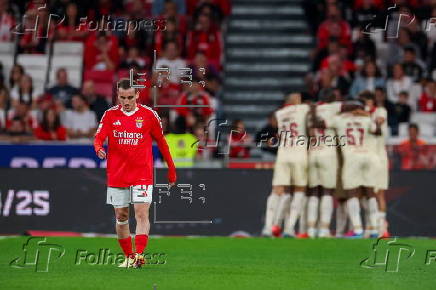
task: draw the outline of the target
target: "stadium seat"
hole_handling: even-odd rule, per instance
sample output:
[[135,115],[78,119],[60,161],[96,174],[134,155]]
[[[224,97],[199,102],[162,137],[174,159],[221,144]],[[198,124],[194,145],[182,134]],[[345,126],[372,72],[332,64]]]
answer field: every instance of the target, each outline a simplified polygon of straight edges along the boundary
[[12,42],[0,42],[0,54],[6,54],[12,56],[14,55],[15,51],[15,44]]
[[115,74],[114,71],[98,71],[88,70],[84,72],[84,81],[91,80],[94,82],[95,88],[96,93],[99,94],[103,95],[109,100],[113,99],[112,98],[113,86],[113,79]]
[[76,87],[81,87],[82,81],[83,58],[79,55],[74,55],[66,57],[63,55],[53,55],[51,66],[51,69],[49,77],[49,84],[53,86],[56,81],[56,73],[59,68],[65,68],[67,71],[70,84]]
[[19,54],[17,58],[17,63],[23,66],[25,70],[33,79],[34,86],[39,87],[43,87],[45,83],[46,77],[46,72],[48,65],[48,55],[28,54]]
[[84,47],[83,43],[79,42],[55,42],[53,46],[53,55],[76,55],[81,56],[83,55]]

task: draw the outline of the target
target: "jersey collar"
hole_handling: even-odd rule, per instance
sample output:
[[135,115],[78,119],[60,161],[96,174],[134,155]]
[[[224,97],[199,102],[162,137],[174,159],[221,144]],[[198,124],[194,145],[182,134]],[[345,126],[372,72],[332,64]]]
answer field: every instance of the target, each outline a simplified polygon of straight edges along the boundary
[[121,110],[121,112],[128,116],[132,116],[134,114],[139,110],[139,106],[137,105],[134,111],[127,112],[122,109],[122,106],[120,110]]

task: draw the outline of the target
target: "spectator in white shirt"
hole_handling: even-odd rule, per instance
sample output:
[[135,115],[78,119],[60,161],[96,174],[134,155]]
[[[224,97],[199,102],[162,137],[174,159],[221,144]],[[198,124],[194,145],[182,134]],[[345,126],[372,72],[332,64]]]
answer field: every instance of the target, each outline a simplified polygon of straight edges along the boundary
[[20,103],[24,103],[30,106],[32,109],[35,108],[37,99],[43,94],[42,90],[33,87],[33,81],[30,75],[24,74],[20,79],[18,86],[11,90],[11,95],[12,107],[16,107]]
[[[410,92],[413,83],[411,78],[405,75],[403,68],[401,64],[396,64],[393,68],[393,77],[387,80],[387,95],[389,100],[395,103],[397,103],[399,99],[399,94],[404,91],[409,92]],[[409,100],[410,102],[413,100]],[[413,104],[408,103],[411,105]]]
[[156,68],[169,67],[169,80],[173,83],[179,83],[180,77],[188,74],[182,71],[181,68],[187,68],[187,65],[185,61],[179,57],[179,49],[176,42],[168,42],[165,46],[164,52],[164,56],[156,61]]
[[90,111],[86,98],[80,95],[74,95],[72,98],[72,110],[66,110],[64,120],[64,125],[67,129],[67,134],[70,139],[76,139],[86,140],[92,137],[95,132],[97,125],[97,121],[95,112]]

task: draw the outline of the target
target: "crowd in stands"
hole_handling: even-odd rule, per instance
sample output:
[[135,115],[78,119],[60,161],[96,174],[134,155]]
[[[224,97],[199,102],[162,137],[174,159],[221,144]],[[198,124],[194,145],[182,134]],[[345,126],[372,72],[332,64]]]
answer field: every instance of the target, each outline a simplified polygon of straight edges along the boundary
[[[79,141],[91,139],[105,110],[117,103],[114,84],[120,78],[133,76],[134,80],[146,87],[140,91],[140,103],[155,108],[161,117],[165,133],[184,133],[198,136],[204,133],[204,127],[210,119],[218,115],[220,102],[223,49],[222,32],[226,18],[230,13],[231,5],[229,0],[109,0],[77,1],[73,0],[19,1],[0,0],[0,42],[15,42],[17,54],[49,54],[51,43],[74,42],[83,43],[83,79],[79,88],[69,82],[70,75],[67,67],[57,68],[54,81],[42,88],[34,85],[34,81],[23,65],[14,64],[7,75],[4,70],[0,75],[0,141],[24,142],[32,140]],[[178,104],[186,105],[191,104],[204,106],[195,108],[174,108]]]
[[316,38],[317,46],[312,55],[312,68],[307,77],[309,92],[315,96],[330,88],[334,88],[339,99],[356,98],[363,91],[369,90],[375,93],[379,104],[384,105],[388,112],[391,135],[397,135],[400,123],[409,123],[414,112],[436,112],[436,5],[434,1],[404,0],[387,1],[379,0],[357,0],[341,1],[333,0],[319,1],[304,1],[306,12],[311,17],[310,25]]

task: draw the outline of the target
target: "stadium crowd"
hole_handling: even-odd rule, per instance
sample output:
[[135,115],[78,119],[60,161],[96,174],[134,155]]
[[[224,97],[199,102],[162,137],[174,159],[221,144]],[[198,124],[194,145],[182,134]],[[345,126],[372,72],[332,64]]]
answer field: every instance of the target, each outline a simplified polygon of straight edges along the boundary
[[[76,1],[72,0],[58,1],[16,1],[0,0],[0,42],[15,42],[17,54],[49,54],[51,43],[68,42],[83,43],[83,79],[79,88],[69,82],[69,69],[62,67],[56,70],[54,83],[36,86],[25,66],[15,63],[7,75],[3,69],[0,75],[0,137],[2,141],[22,142],[32,140],[77,141],[90,140],[104,111],[116,103],[113,92],[113,83],[123,77],[130,77],[130,70],[138,83],[146,87],[140,91],[139,102],[148,106],[159,105],[156,109],[161,117],[165,133],[181,130],[192,135],[202,134],[201,129],[207,121],[219,112],[219,102],[221,91],[222,28],[231,8],[230,1],[204,0],[114,0]],[[167,106],[192,104],[208,106],[197,108],[172,108]],[[62,22],[55,17],[64,15]],[[153,87],[157,88],[154,95]],[[42,37],[45,32],[48,37]]]
[[388,123],[393,136],[398,135],[400,123],[410,123],[412,115],[418,112],[436,113],[436,31],[435,27],[436,5],[435,1],[401,0],[392,1],[372,0],[338,1],[330,0],[326,1],[305,1],[306,14],[311,15],[311,29],[316,36],[317,46],[312,55],[312,70],[307,76],[307,84],[311,94],[318,95],[324,90],[334,88],[339,99],[355,98],[364,90],[375,92],[378,104],[384,106],[388,112]]

